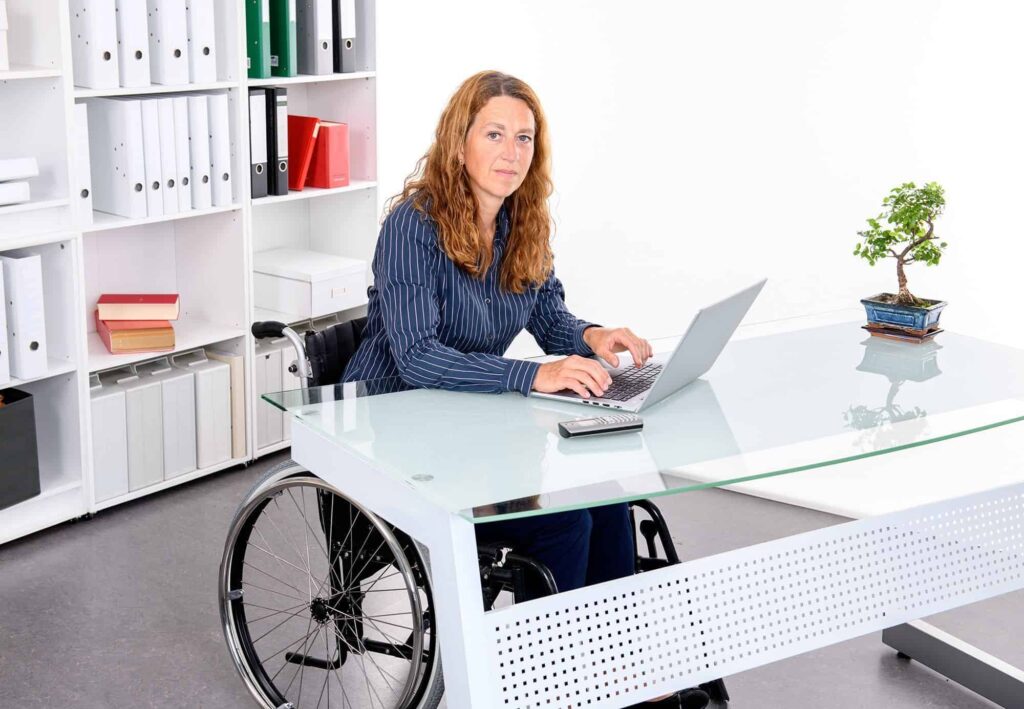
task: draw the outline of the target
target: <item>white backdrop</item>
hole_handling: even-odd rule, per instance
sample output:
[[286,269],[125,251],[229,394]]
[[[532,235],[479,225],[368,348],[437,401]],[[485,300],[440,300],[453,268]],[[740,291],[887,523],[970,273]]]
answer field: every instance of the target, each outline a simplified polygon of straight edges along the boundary
[[[1017,212],[1024,194],[1024,92],[1022,88],[1024,5],[997,1],[877,0],[682,2],[444,0],[439,2],[378,1],[379,194],[381,203],[396,192],[430,143],[441,109],[462,80],[483,68],[508,72],[530,83],[540,96],[552,128],[556,267],[575,314],[608,325],[626,324],[649,338],[681,331],[699,305],[764,274],[770,283],[747,318],[752,322],[859,306],[858,298],[896,287],[894,261],[881,262],[873,268],[851,254],[865,218],[876,215],[888,189],[904,181],[939,181],[947,190],[947,210],[936,231],[951,244],[940,267],[912,266],[908,273],[914,294],[951,301],[943,317],[946,327],[1024,346],[1021,318],[1013,316],[1024,252]],[[519,339],[510,354],[533,351],[531,339]]]

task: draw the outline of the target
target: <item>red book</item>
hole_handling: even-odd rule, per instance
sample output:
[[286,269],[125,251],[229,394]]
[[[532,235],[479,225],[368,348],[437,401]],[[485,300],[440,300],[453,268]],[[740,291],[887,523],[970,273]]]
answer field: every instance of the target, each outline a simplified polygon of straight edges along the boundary
[[349,185],[349,132],[347,124],[321,120],[306,185],[321,188],[335,188]]
[[288,114],[288,145],[290,162],[288,176],[290,190],[302,190],[306,183],[307,175],[320,125],[320,120],[315,117]]
[[176,320],[179,315],[179,294],[102,294],[97,302],[97,310],[99,319],[107,321],[118,320]]
[[175,334],[170,322],[166,320],[144,321],[105,321],[100,318],[98,308],[94,313],[97,333],[110,353],[117,354],[144,352],[160,352],[173,350],[175,345]]

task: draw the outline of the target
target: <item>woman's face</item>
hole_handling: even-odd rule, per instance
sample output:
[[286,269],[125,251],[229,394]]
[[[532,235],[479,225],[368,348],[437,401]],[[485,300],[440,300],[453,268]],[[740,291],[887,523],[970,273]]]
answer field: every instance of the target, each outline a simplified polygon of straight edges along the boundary
[[498,96],[490,99],[477,114],[469,129],[460,158],[464,160],[466,170],[474,193],[483,200],[488,196],[502,200],[512,194],[523,183],[531,164],[534,151],[535,123],[533,114],[526,102],[520,99],[506,96]]

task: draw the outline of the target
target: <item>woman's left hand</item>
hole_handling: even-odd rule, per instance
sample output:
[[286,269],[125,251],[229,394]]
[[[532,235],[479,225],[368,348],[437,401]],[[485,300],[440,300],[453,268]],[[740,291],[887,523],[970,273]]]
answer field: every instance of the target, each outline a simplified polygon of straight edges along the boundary
[[635,335],[629,328],[605,328],[596,326],[587,328],[582,335],[584,340],[594,353],[613,367],[619,367],[619,359],[614,352],[629,351],[633,359],[635,366],[640,367],[652,356],[652,347],[648,341]]

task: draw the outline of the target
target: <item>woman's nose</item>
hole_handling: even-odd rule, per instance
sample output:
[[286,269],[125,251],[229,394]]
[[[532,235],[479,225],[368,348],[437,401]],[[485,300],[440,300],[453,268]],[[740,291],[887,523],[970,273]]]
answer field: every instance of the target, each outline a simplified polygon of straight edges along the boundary
[[512,162],[517,161],[519,148],[515,141],[509,141],[504,148],[501,155],[506,159]]

